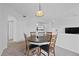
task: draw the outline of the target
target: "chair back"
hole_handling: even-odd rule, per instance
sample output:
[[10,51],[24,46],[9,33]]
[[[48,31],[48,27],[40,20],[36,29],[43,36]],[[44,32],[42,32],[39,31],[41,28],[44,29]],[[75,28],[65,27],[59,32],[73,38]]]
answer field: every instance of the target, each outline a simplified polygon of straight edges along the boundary
[[45,36],[48,41],[50,41],[52,37],[52,32],[46,32],[46,35]]
[[50,43],[51,47],[55,47],[55,45],[57,37],[57,33],[53,33],[52,31],[52,37],[50,41]]
[[30,34],[31,36],[36,35],[36,32],[30,32]]
[[29,43],[27,37],[27,36],[24,32],[25,43],[26,51],[28,48]]
[[25,43],[27,43],[27,37],[25,33],[24,32]]
[[30,36],[32,40],[35,40],[36,36],[36,32],[30,32]]

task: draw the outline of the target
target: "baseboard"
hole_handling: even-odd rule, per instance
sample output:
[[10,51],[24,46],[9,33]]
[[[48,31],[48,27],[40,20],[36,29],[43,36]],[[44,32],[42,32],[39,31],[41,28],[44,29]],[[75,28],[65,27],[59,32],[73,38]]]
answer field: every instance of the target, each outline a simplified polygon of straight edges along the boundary
[[1,56],[4,49],[1,49],[0,52],[0,56]]
[[55,45],[66,50],[70,51],[74,53],[79,54],[79,53],[67,48],[62,47],[58,45]]
[[21,39],[23,40],[17,40],[13,42],[21,42],[26,40]]
[[5,48],[6,50],[7,46],[6,46],[1,49],[0,50],[0,56],[1,56]]

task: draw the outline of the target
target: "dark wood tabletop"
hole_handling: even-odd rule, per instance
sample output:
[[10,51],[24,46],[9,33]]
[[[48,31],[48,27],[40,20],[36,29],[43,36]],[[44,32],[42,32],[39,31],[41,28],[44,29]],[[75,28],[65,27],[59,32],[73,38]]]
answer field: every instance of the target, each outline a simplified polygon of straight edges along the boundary
[[38,43],[49,42],[48,38],[46,37],[48,36],[41,36],[37,37],[36,35],[36,37],[32,36],[33,37],[29,36],[28,39],[28,41]]

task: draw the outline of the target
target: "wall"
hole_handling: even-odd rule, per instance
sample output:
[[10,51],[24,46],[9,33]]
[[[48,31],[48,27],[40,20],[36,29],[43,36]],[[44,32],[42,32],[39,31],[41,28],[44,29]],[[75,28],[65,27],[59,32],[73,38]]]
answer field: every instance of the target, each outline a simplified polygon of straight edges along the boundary
[[78,47],[79,43],[79,35],[71,34],[59,34],[57,38],[57,40],[56,45],[63,48],[74,52],[79,54],[79,45]]
[[[75,52],[79,54],[79,45],[78,47],[79,43],[78,44],[79,40],[79,34],[65,34],[65,29],[63,28],[68,27],[79,27],[79,19],[78,21],[79,17],[78,15],[74,16],[68,17],[70,16],[66,17],[64,17],[61,21],[63,22],[61,23],[62,22],[57,23],[58,25],[57,25],[59,28],[59,35],[57,41],[57,45],[65,49],[67,49],[71,51]],[[73,11],[76,12],[78,11]],[[63,19],[64,19],[64,20],[63,21]],[[67,21],[64,21],[65,20]],[[59,25],[59,24],[60,24],[61,25]]]
[[42,21],[47,19],[44,18],[34,17],[31,18],[23,20],[25,21],[19,21],[21,20],[17,21],[16,26],[16,30],[17,28],[16,33],[17,33],[16,36],[17,39],[14,41],[20,41],[24,40],[24,33],[26,33],[29,37],[30,33],[31,32],[36,31],[36,25],[38,22],[42,22],[46,25],[44,26],[47,26],[45,31],[51,31],[52,27],[49,27],[49,24],[52,22],[47,20],[49,22]]
[[[42,4],[42,9],[44,10],[45,14],[45,16],[43,17],[35,17],[34,15],[30,16],[28,14],[26,18],[24,18],[21,16],[17,18],[18,22],[17,20],[17,30],[18,28],[17,33],[18,36],[17,37],[20,37],[20,38],[17,39],[19,40],[21,38],[22,39],[21,37],[23,37],[22,34],[23,36],[23,30],[25,32],[26,31],[27,32],[34,31],[35,27],[35,23],[39,21],[42,21],[48,24],[48,23],[52,23],[51,26],[51,27],[56,28],[60,31],[57,32],[62,33],[64,33],[64,28],[68,26],[79,26],[79,20],[77,19],[79,19],[78,15],[79,17],[78,11],[79,13],[78,9],[79,11],[78,5],[79,7],[79,4],[47,4]],[[52,31],[52,29],[50,28],[48,29]],[[53,6],[51,7],[50,5],[51,5]],[[29,12],[28,9],[27,12]],[[33,11],[35,12],[34,9]],[[17,16],[19,15],[18,13]],[[29,5],[31,5],[30,3]],[[20,33],[21,31],[22,33]],[[25,28],[27,29],[24,29]]]
[[7,47],[7,22],[6,13],[3,5],[1,3],[0,6],[0,56],[1,54],[3,50],[3,49]]

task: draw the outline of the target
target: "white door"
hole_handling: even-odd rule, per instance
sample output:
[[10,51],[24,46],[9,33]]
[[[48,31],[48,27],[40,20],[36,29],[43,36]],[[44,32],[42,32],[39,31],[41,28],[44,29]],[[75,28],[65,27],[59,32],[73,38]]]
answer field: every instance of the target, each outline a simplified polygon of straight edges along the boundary
[[9,40],[13,40],[13,21],[9,21]]
[[9,41],[15,41],[16,31],[16,22],[14,21],[9,21],[9,26],[8,24],[9,28],[9,32],[8,30],[9,34]]

